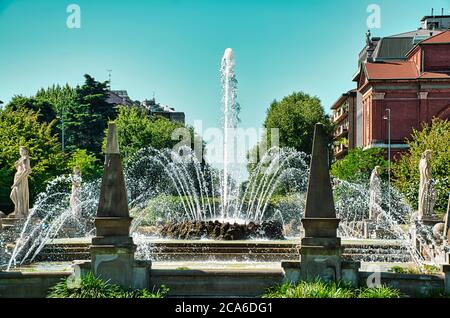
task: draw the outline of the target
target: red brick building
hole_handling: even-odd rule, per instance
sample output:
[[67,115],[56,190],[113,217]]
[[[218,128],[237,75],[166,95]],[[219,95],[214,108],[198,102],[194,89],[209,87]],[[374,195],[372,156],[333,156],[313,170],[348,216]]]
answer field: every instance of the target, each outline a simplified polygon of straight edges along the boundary
[[[388,123],[386,117],[390,108],[391,120],[391,144],[392,154],[407,149],[406,138],[410,137],[413,129],[420,129],[423,122],[430,123],[435,116],[444,119],[450,119],[450,30],[445,29],[450,21],[450,16],[440,16],[438,20],[434,17],[424,17],[421,25],[432,26],[433,30],[423,29],[383,38],[372,38],[367,33],[367,44],[360,54],[359,68],[353,79],[357,84],[353,109],[347,108],[349,121],[347,127],[348,148],[359,147],[366,149],[373,147],[387,148],[389,140],[388,135]],[[332,106],[333,112],[337,114],[342,105],[349,104],[349,94],[344,103],[342,97]],[[333,117],[337,127],[336,138],[336,145],[343,143],[339,135],[342,118]],[[336,146],[335,155],[338,160],[346,153]],[[435,20],[440,22],[435,24]]]
[[362,110],[362,144],[363,148],[379,147],[386,148],[388,143],[388,130],[387,121],[383,118],[388,114],[387,109],[391,110],[391,145],[393,152],[406,149],[405,139],[410,137],[413,129],[420,129],[423,122],[430,122],[434,116],[444,119],[450,118],[450,31],[446,31],[418,43],[408,52],[405,61],[374,62],[367,61],[362,64],[360,73],[357,77],[357,90],[361,94]]

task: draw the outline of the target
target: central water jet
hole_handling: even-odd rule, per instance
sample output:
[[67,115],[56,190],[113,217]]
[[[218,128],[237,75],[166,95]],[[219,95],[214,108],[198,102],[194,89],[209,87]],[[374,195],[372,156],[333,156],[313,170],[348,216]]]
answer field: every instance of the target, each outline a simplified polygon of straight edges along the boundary
[[224,120],[223,129],[224,133],[223,142],[223,182],[222,205],[222,213],[224,219],[228,217],[229,201],[229,192],[230,192],[228,179],[229,177],[229,153],[230,141],[229,139],[230,129],[236,128],[236,122],[232,116],[236,117],[236,88],[233,84],[236,82],[234,69],[235,65],[234,54],[232,48],[227,48],[224,52],[221,65],[221,73],[223,92],[223,102]]

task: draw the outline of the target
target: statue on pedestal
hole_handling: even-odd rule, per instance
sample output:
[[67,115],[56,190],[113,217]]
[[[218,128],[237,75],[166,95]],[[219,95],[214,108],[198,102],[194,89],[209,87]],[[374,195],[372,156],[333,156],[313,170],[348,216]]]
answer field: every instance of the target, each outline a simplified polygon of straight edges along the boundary
[[419,163],[420,181],[419,187],[418,214],[418,219],[421,220],[425,218],[433,216],[434,204],[434,194],[432,181],[431,162],[432,150],[426,150],[422,155],[421,159]]
[[80,201],[81,203],[80,196],[80,189],[82,180],[80,168],[76,166],[73,170],[72,179],[72,188],[70,201],[70,205],[71,211],[74,216],[75,217],[79,219],[81,216]]
[[29,213],[29,194],[28,177],[31,172],[30,159],[27,151],[25,147],[20,147],[19,150],[20,158],[15,164],[17,171],[14,177],[14,182],[11,188],[12,190],[10,194],[10,197],[14,204],[15,208],[13,214],[15,218],[26,218]]

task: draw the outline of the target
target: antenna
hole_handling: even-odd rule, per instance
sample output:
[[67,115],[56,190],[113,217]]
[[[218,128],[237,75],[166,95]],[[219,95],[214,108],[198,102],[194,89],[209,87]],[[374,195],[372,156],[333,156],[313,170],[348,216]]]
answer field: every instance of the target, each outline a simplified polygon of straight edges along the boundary
[[153,90],[153,99],[155,102],[155,92]]
[[109,80],[108,81],[110,91],[111,89],[111,74],[112,70],[110,69],[106,70],[108,71],[108,76]]

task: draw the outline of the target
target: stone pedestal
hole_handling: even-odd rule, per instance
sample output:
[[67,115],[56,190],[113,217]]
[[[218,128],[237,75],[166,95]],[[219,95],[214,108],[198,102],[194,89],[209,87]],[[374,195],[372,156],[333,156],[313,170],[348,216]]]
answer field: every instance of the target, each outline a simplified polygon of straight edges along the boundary
[[359,270],[361,266],[361,262],[357,261],[343,261],[341,264],[342,273],[341,277],[342,281],[349,283],[354,287],[359,287],[360,283],[360,279]]
[[[109,282],[121,285],[122,286],[129,286],[133,289],[138,289],[149,288],[150,286],[151,267],[152,263],[150,260],[134,260],[132,263],[127,260],[126,261],[126,266],[122,269],[128,271],[125,279],[119,281],[110,279]],[[80,278],[86,276],[90,272],[92,272],[93,262],[89,261],[74,261],[72,264],[73,271],[72,278],[75,284],[79,284]],[[112,272],[105,267],[99,269],[105,275],[118,276],[114,268],[118,264],[109,264],[114,266]],[[111,250],[113,254],[118,251]],[[100,257],[106,256],[105,254],[101,254]],[[98,257],[96,260],[102,262]],[[131,263],[132,265],[131,270],[129,265]]]
[[[92,240],[90,251],[91,256],[90,269],[95,276],[111,283],[119,285],[124,288],[149,288],[151,262],[136,262],[134,258],[136,247],[129,232],[132,219],[129,214],[127,193],[125,183],[115,124],[109,122],[104,167],[97,213],[95,220],[96,236]],[[87,263],[74,264],[80,274],[86,269]]]
[[90,250],[91,254],[91,267],[94,275],[110,282],[110,283],[119,285],[126,288],[133,288],[133,278],[134,256],[135,248],[123,248],[112,245],[108,246],[105,245],[99,246],[92,245]]
[[343,249],[341,245],[341,240],[337,235],[337,230],[340,220],[336,218],[336,214],[333,197],[329,173],[328,141],[324,128],[322,124],[316,124],[315,127],[307,195],[305,213],[305,217],[301,220],[305,233],[301,241],[300,255],[301,267],[300,276],[302,280],[309,281],[313,281],[318,279],[328,282],[338,281],[343,279],[342,256]]
[[337,228],[340,220],[336,218],[304,218],[302,222],[305,228],[305,236],[301,241],[301,247],[300,251],[301,261],[301,280],[312,281],[318,278],[328,282],[341,280],[341,257],[343,249],[341,246],[341,239],[337,237]]
[[445,293],[448,294],[450,294],[450,264],[443,264],[445,265],[441,265],[441,269],[444,274]]
[[283,274],[284,278],[283,281],[284,283],[295,284],[300,280],[301,272],[301,262],[299,261],[281,261],[281,266],[283,270]]

